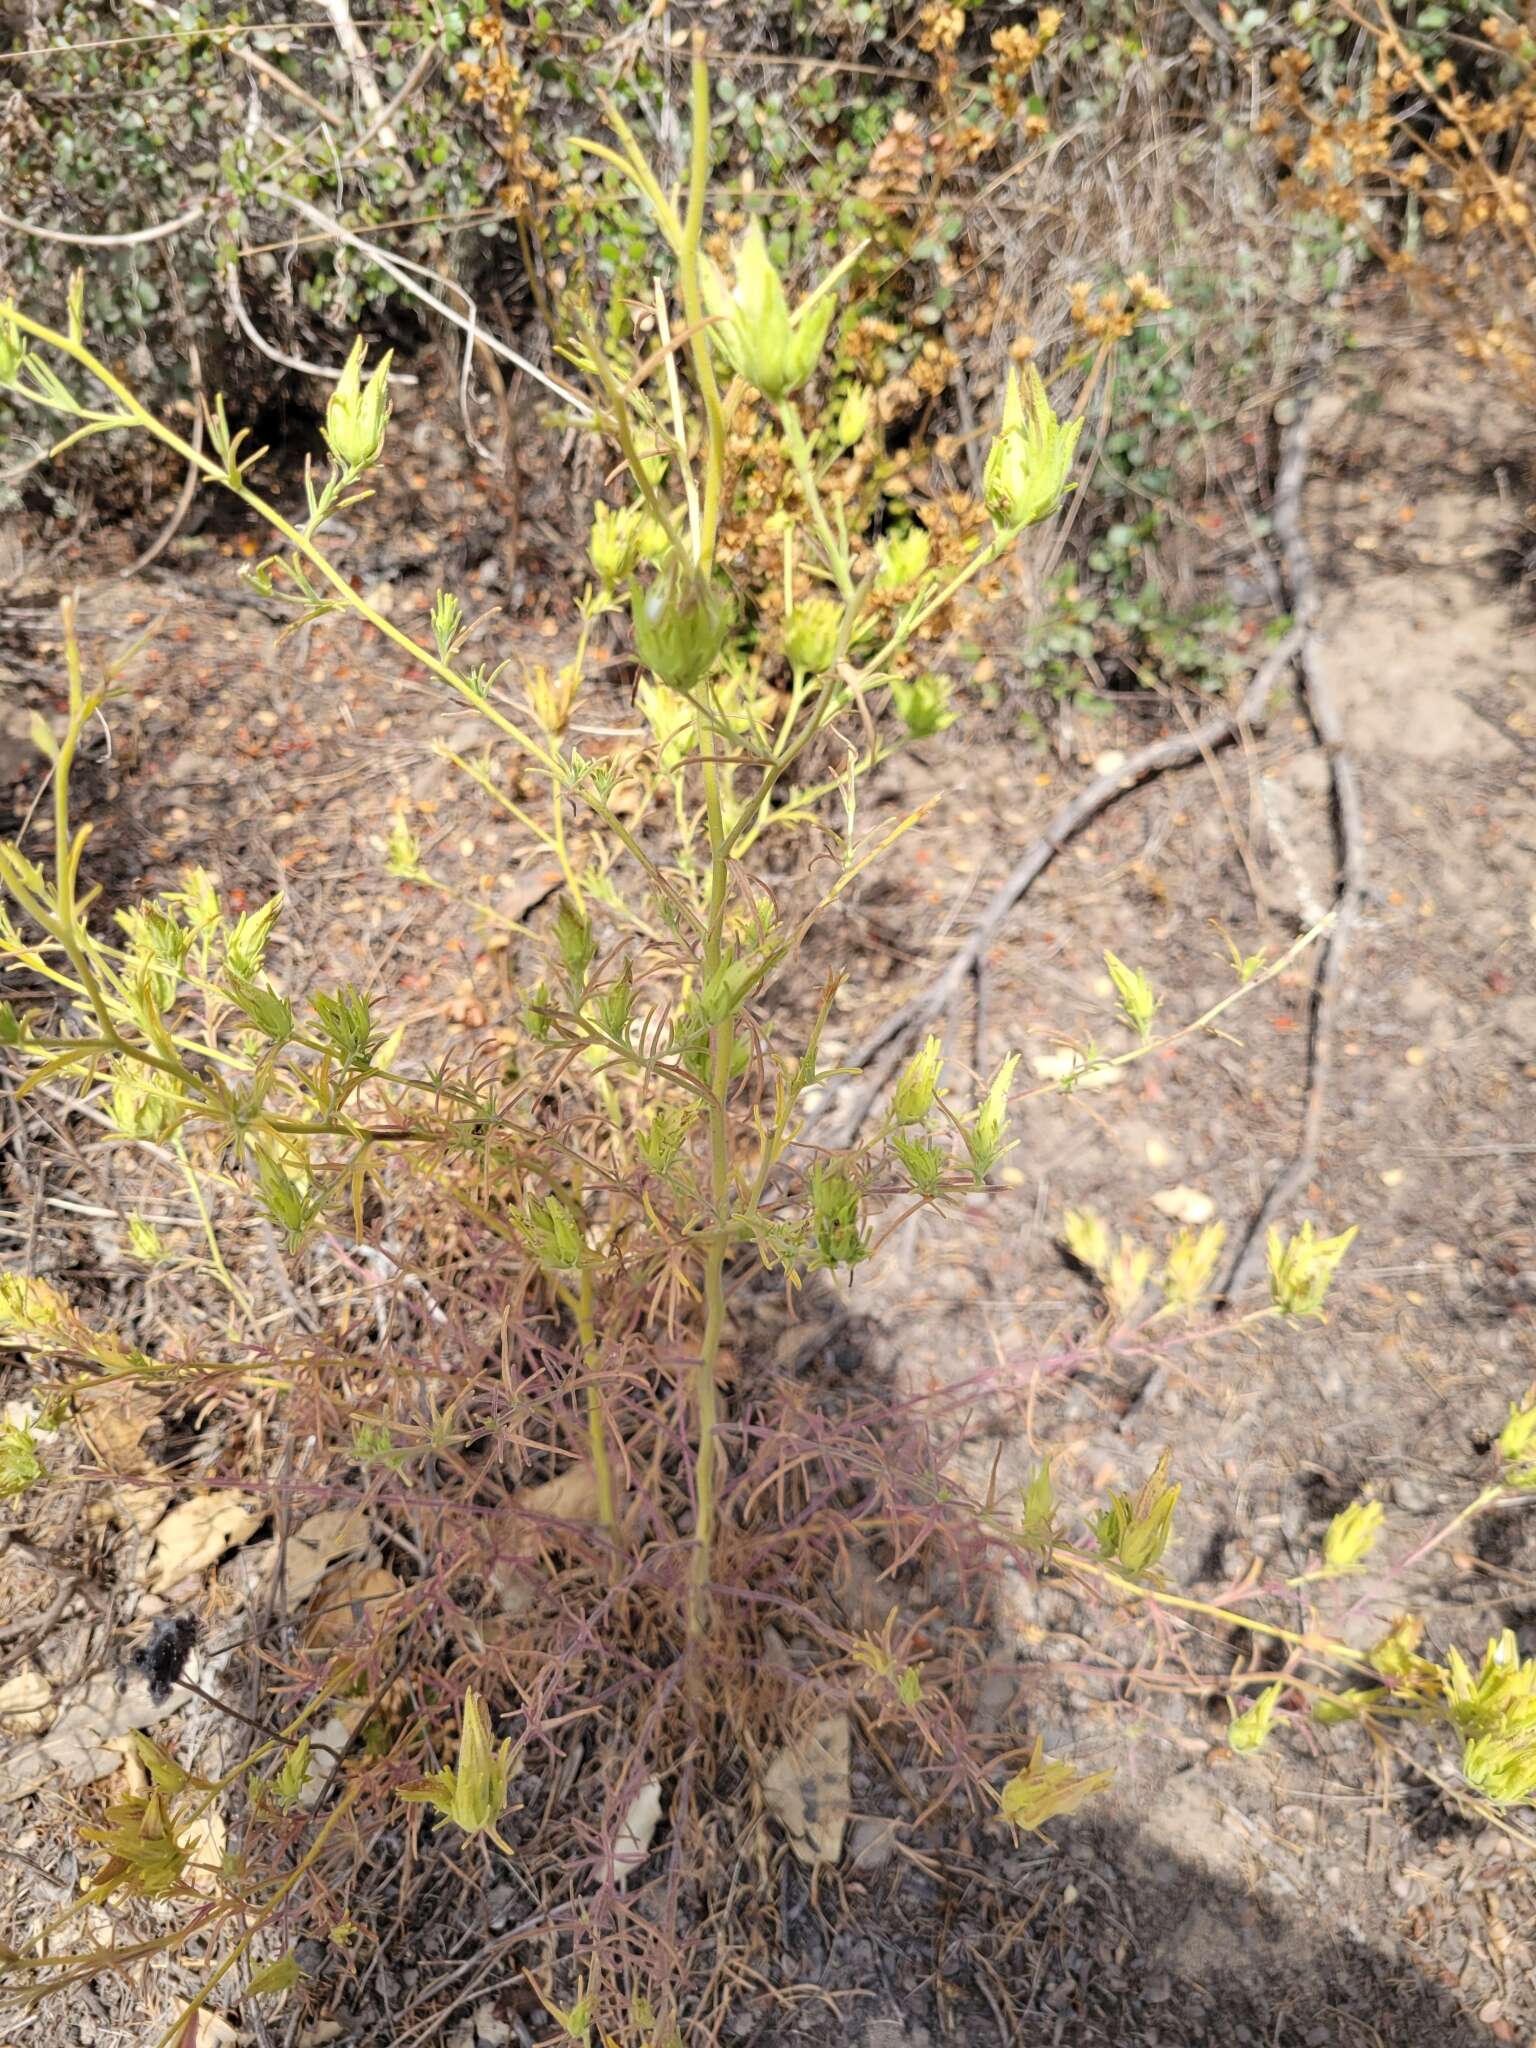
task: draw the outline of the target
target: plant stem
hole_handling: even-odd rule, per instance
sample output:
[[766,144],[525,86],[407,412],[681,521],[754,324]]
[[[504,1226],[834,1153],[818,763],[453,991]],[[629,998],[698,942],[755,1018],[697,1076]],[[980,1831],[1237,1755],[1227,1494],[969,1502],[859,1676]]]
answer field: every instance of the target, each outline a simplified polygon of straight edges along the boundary
[[213,1270],[233,1301],[249,1315],[252,1311],[252,1304],[247,1293],[230,1272],[224,1259],[210,1212],[202,1191],[201,1183],[193,1169],[182,1138],[178,1133],[172,1140],[172,1149],[177,1159],[191,1198],[202,1224]]
[[25,335],[70,357],[101,383],[122,408],[121,425],[139,427],[181,457],[203,477],[231,491],[309,563],[344,605],[466,700],[500,732],[548,772],[558,772],[558,762],[547,749],[478,694],[456,670],[369,604],[321,551],[311,535],[296,526],[241,478],[234,480],[222,464],[197,449],[140,403],[131,390],[84,343],[10,309],[7,318]]
[[777,409],[786,446],[829,568],[845,603],[853,603],[855,590],[846,550],[841,546],[832,530],[816,478],[810,452],[796,407],[786,398]]
[[681,290],[690,333],[690,349],[706,422],[705,481],[699,555],[700,566],[707,575],[713,565],[724,477],[725,417],[711,354],[702,292],[700,262],[704,212],[709,180],[711,149],[708,72],[703,31],[696,30],[693,37],[691,147],[688,201],[679,253]]
[[[698,1430],[694,1470],[695,1530],[690,1572],[687,1624],[689,1640],[697,1642],[707,1621],[709,1584],[716,1515],[718,1400],[717,1365],[725,1323],[725,1261],[729,1238],[730,1146],[728,1103],[734,1024],[730,1017],[711,1027],[708,1114],[713,1225],[707,1241],[703,1279],[705,1321],[694,1373],[694,1391]],[[703,962],[706,978],[721,965],[729,881],[729,844],[723,816],[713,738],[700,713],[696,730],[703,768],[710,856],[709,900]]]
[[595,1327],[593,1282],[590,1270],[583,1268],[574,1304],[583,1359],[587,1374],[586,1399],[589,1446],[596,1480],[600,1521],[609,1538],[617,1545],[619,1532],[613,1476],[608,1452],[606,1424],[599,1373],[600,1347]]

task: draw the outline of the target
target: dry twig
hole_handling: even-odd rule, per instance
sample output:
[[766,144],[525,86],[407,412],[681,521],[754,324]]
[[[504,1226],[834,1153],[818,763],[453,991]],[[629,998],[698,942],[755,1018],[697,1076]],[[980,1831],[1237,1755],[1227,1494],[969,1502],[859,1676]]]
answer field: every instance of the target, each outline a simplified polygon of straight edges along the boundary
[[181,528],[193,501],[200,475],[196,458],[202,452],[205,429],[204,397],[199,352],[195,343],[190,346],[189,367],[195,406],[192,434],[193,459],[189,461],[181,489],[171,514],[156,536],[136,559],[118,573],[120,580],[131,579],[152,565],[164,552]]
[[[1148,744],[1110,773],[1100,775],[1060,810],[999,886],[986,910],[936,978],[896,1010],[844,1062],[845,1069],[870,1072],[870,1079],[848,1107],[839,1129],[845,1140],[858,1130],[905,1044],[946,1012],[997,939],[1005,921],[1066,844],[1091,821],[1135,787],[1157,775],[1185,765],[1267,723],[1271,696],[1280,675],[1304,648],[1305,630],[1293,628],[1260,665],[1238,705],[1188,730]],[[829,1096],[816,1115],[824,1116],[846,1090]]]
[[1327,672],[1325,655],[1314,630],[1320,600],[1316,577],[1302,527],[1301,502],[1310,448],[1314,388],[1299,393],[1296,414],[1284,435],[1274,497],[1274,526],[1293,613],[1302,636],[1298,666],[1305,710],[1329,767],[1336,878],[1332,920],[1322,939],[1320,960],[1312,997],[1307,1054],[1306,1104],[1296,1151],[1274,1180],[1230,1261],[1218,1292],[1226,1300],[1240,1292],[1263,1253],[1268,1225],[1306,1183],[1315,1166],[1328,1099],[1333,1060],[1338,997],[1348,945],[1364,893],[1364,834],[1358,779],[1344,744],[1342,724]]

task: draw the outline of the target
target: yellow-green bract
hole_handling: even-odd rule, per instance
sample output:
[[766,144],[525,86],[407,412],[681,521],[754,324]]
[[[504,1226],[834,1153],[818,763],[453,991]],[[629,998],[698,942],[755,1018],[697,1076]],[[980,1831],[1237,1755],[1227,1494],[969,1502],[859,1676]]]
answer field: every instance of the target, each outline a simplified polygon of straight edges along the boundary
[[504,1850],[507,1846],[497,1834],[495,1824],[506,1807],[512,1766],[511,1740],[505,1738],[498,1749],[493,1749],[488,1719],[484,1707],[472,1688],[464,1697],[459,1755],[454,1768],[444,1767],[401,1795],[408,1801],[431,1804],[467,1834],[485,1833]]
[[335,458],[346,469],[361,470],[376,462],[381,452],[390,412],[387,383],[392,351],[385,353],[364,387],[361,380],[366,344],[358,338],[326,407],[325,438]]
[[713,336],[731,368],[770,401],[778,402],[802,387],[816,367],[835,308],[831,292],[792,314],[782,283],[770,259],[762,229],[756,222],[751,224],[734,251],[734,281],[729,287],[712,265],[704,273],[704,290],[708,308],[715,321]]
[[1013,534],[1051,515],[1068,488],[1072,458],[1083,423],[1081,417],[1064,423],[1054,412],[1037,368],[1027,364],[1022,382],[1017,370],[1010,371],[1001,429],[989,453],[983,475],[984,501],[998,531]]

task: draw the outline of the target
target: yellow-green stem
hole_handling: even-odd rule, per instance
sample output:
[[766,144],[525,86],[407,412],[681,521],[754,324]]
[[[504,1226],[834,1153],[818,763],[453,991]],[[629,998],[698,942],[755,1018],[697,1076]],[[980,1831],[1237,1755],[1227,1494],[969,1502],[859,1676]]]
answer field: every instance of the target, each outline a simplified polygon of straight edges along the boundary
[[785,443],[830,571],[845,602],[851,604],[856,593],[845,547],[841,546],[831,527],[817,481],[810,452],[796,407],[786,399],[779,405],[778,412]]
[[213,1270],[233,1301],[249,1315],[252,1307],[249,1296],[230,1272],[223,1257],[210,1211],[204,1197],[199,1179],[193,1169],[182,1138],[178,1135],[172,1139],[172,1147],[202,1225]]
[[694,32],[692,72],[692,122],[689,191],[679,256],[681,285],[695,375],[704,408],[706,423],[705,481],[699,560],[706,574],[712,566],[717,538],[724,473],[725,416],[711,355],[702,291],[700,262],[704,212],[710,172],[709,82],[702,31]]
[[183,459],[203,477],[231,491],[292,547],[320,576],[348,608],[473,705],[499,731],[550,773],[559,767],[552,753],[484,700],[457,671],[363,599],[307,533],[295,527],[277,508],[242,481],[232,481],[224,466],[196,448],[144,407],[126,385],[85,345],[10,308],[6,316],[23,334],[63,353],[86,369],[117,401],[123,411],[122,425],[139,427]]

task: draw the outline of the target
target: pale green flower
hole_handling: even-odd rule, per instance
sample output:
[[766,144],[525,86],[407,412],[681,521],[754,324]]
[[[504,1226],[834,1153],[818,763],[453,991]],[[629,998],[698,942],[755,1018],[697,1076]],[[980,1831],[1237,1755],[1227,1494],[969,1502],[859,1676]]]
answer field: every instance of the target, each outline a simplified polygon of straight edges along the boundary
[[1362,1500],[1353,1503],[1333,1517],[1323,1539],[1323,1555],[1326,1568],[1331,1574],[1343,1574],[1357,1569],[1376,1544],[1384,1519],[1384,1508],[1379,1501]]
[[508,1846],[496,1832],[496,1823],[506,1807],[512,1768],[512,1746],[509,1738],[493,1749],[489,1724],[484,1707],[472,1688],[464,1697],[459,1755],[454,1768],[444,1767],[425,1780],[401,1793],[407,1801],[431,1804],[467,1834],[484,1833],[508,1854]]
[[1067,490],[1073,455],[1083,422],[1080,417],[1064,424],[1054,412],[1037,368],[1026,365],[1022,386],[1018,370],[1010,370],[1001,431],[993,443],[984,469],[983,488],[985,504],[1000,534],[1011,535],[1051,515]]
[[1228,1745],[1238,1754],[1254,1753],[1263,1746],[1271,1730],[1274,1714],[1283,1690],[1283,1683],[1277,1682],[1270,1685],[1251,1702],[1245,1710],[1235,1716],[1228,1732]]
[[1283,1313],[1301,1317],[1321,1317],[1333,1275],[1359,1230],[1357,1225],[1332,1238],[1319,1239],[1310,1220],[1287,1242],[1273,1228],[1268,1235],[1268,1261],[1273,1305]]
[[725,593],[675,556],[648,585],[637,581],[631,585],[631,614],[637,654],[642,662],[663,685],[686,694],[710,671],[723,649],[732,624],[732,607]]
[[1134,1575],[1147,1571],[1162,1558],[1170,1538],[1172,1518],[1181,1490],[1180,1484],[1167,1484],[1169,1458],[1165,1453],[1136,1495],[1114,1494],[1109,1508],[1098,1515],[1096,1529],[1099,1557],[1119,1564]]
[[1042,1739],[1037,1738],[1029,1763],[1004,1785],[999,1796],[1003,1820],[1014,1827],[1035,1832],[1051,1819],[1074,1812],[1112,1781],[1112,1771],[1081,1773],[1070,1763],[1044,1759]]
[[366,347],[361,337],[357,339],[327,404],[325,438],[335,458],[346,470],[364,470],[379,459],[391,410],[388,397],[388,375],[393,351],[387,351],[364,386],[361,380]]
[[907,1063],[897,1081],[893,1097],[893,1113],[899,1125],[920,1123],[933,1107],[944,1062],[941,1040],[935,1035],[930,1035],[922,1047]]
[[705,295],[717,344],[733,370],[771,402],[782,401],[802,386],[816,368],[836,306],[831,292],[791,313],[782,282],[771,261],[761,226],[753,221],[734,251],[734,278],[730,286],[711,264],[704,274]]
[[783,641],[785,655],[794,669],[806,675],[818,675],[830,668],[837,657],[844,616],[844,607],[835,599],[812,597],[794,606],[785,622]]

